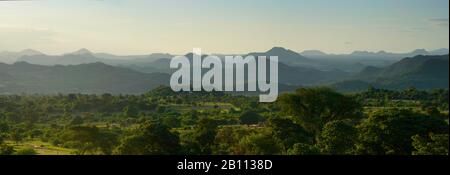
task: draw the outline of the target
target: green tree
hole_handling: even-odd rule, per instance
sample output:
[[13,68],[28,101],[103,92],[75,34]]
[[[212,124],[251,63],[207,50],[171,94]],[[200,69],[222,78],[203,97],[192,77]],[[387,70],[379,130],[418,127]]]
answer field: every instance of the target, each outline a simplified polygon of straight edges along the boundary
[[283,151],[286,151],[291,148],[294,144],[299,143],[312,143],[313,138],[312,134],[309,133],[305,130],[299,125],[295,123],[291,120],[286,118],[281,118],[277,117],[275,118],[270,118],[269,121],[269,125],[272,129],[274,137],[278,139],[281,143],[282,147],[284,148]]
[[441,116],[441,114],[439,110],[435,107],[430,107],[432,106],[428,107],[425,109],[428,115],[437,117]]
[[96,145],[101,152],[106,155],[110,155],[112,154],[115,147],[117,146],[118,142],[118,134],[111,131],[100,131],[100,132],[97,137],[97,140]]
[[74,117],[70,123],[70,125],[79,125],[83,124],[84,120],[79,116],[75,116],[77,117]]
[[413,150],[412,139],[413,136],[418,135],[423,137],[427,136],[431,133],[438,134],[448,134],[449,126],[446,121],[438,117],[426,116],[420,113],[416,113],[409,110],[402,110],[394,109],[392,110],[384,110],[376,112],[370,116],[359,125],[357,127],[359,135],[357,149],[359,154],[366,154],[381,155],[385,154],[406,155],[411,155]]
[[23,148],[25,149],[20,149],[15,152],[14,155],[35,155],[39,154],[33,149],[29,148]]
[[3,136],[0,133],[0,155],[10,155],[14,153],[14,148],[5,143],[4,142]]
[[10,133],[10,139],[17,143],[21,142],[23,141],[25,137],[24,132],[25,134],[25,130],[22,128],[14,128]]
[[449,153],[449,134],[430,134],[428,138],[418,135],[416,135],[412,137],[414,150],[413,153],[415,155],[448,155]]
[[262,131],[264,132],[256,133],[252,134],[242,138],[235,149],[235,153],[237,154],[250,155],[272,155],[281,154],[281,145],[276,141],[278,140],[274,139],[271,131]]
[[264,121],[264,118],[260,115],[257,113],[253,111],[246,111],[241,114],[239,118],[241,124],[248,125],[257,124]]
[[169,155],[178,154],[180,149],[179,140],[179,136],[171,132],[167,126],[158,123],[152,122],[146,122],[137,129],[133,131],[133,134],[123,139],[117,150],[118,154],[131,155]]
[[188,126],[195,125],[197,123],[198,119],[198,115],[197,111],[193,110],[188,112],[183,115],[182,116],[180,120],[182,121],[180,121],[183,126]]
[[6,133],[9,132],[10,128],[8,124],[6,122],[0,121],[0,136],[2,133]]
[[193,136],[194,140],[197,145],[199,149],[199,153],[202,154],[211,154],[217,132],[217,128],[218,126],[217,121],[211,119],[205,118],[201,118],[203,119],[200,119],[195,129]]
[[291,149],[288,150],[288,155],[317,155],[321,154],[321,150],[314,145],[301,143],[297,143],[293,145]]
[[13,147],[8,145],[5,143],[0,143],[0,155],[11,155],[15,153],[13,152],[15,152]]
[[65,145],[69,147],[78,149],[77,154],[83,155],[88,153],[91,154],[95,154],[97,150],[98,146],[97,144],[99,140],[98,141],[100,131],[97,127],[83,126],[72,126],[65,130],[62,136],[61,136],[63,141],[65,142]]
[[346,122],[340,120],[338,121],[333,121],[326,124],[323,129],[319,138],[318,143],[318,147],[321,148],[321,152],[328,154],[350,154],[353,152],[357,139],[357,132],[356,128]]
[[295,116],[303,127],[307,130],[316,135],[318,135],[325,124],[331,121],[347,119],[353,119],[361,116],[361,107],[359,103],[351,97],[345,96],[334,91],[328,88],[302,88],[297,90],[294,94],[285,94],[280,96],[279,100],[282,111],[288,115]]
[[180,117],[174,116],[166,116],[161,119],[162,120],[162,124],[163,124],[169,127],[174,128],[180,127],[181,123],[180,121]]
[[133,105],[130,105],[126,106],[123,110],[123,115],[126,117],[133,118],[138,116],[139,110]]

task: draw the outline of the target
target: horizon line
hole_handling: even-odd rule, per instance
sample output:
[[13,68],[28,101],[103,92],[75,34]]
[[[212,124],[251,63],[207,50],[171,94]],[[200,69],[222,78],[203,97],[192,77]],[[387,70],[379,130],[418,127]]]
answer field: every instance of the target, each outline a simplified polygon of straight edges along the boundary
[[[228,54],[237,55],[243,55],[251,53],[255,53],[266,52],[271,50],[275,48],[280,48],[291,51],[301,54],[307,51],[318,51],[323,53],[327,55],[348,55],[353,54],[356,52],[378,53],[383,52],[390,54],[406,54],[411,53],[415,51],[422,50],[429,52],[435,51],[443,49],[450,50],[450,48],[443,47],[431,49],[420,48],[412,49],[406,52],[393,51],[381,50],[354,50],[350,52],[344,53],[332,53],[328,52],[318,49],[308,49],[300,51],[292,50],[287,47],[275,46],[270,48],[263,51],[248,51],[245,53],[226,53],[208,52],[204,52],[205,54],[214,55],[214,54],[219,55],[224,55]],[[41,53],[44,55],[50,55],[59,56],[71,54],[82,50],[86,50],[94,54],[110,54],[116,56],[135,56],[144,55],[161,54],[178,55],[182,55],[191,53],[193,52],[187,52],[183,54],[176,54],[169,52],[149,52],[140,54],[138,53],[134,54],[130,53],[120,54],[111,52],[101,51],[94,51],[90,49],[85,48],[81,48],[72,50],[73,51],[68,51],[56,53],[50,53],[36,49],[27,48],[25,49],[13,51],[11,50],[0,50],[0,53],[6,53],[4,52],[14,53],[18,53],[26,51],[33,51]]]

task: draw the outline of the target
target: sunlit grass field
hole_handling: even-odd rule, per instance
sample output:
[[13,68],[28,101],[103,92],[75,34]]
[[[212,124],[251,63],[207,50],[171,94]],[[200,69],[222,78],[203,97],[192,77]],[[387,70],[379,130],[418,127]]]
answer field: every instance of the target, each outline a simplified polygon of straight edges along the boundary
[[59,147],[55,146],[50,143],[44,142],[37,140],[33,140],[29,141],[25,141],[17,143],[10,141],[6,141],[6,143],[14,147],[15,150],[31,149],[35,150],[38,155],[73,155],[75,151],[75,150],[67,148]]

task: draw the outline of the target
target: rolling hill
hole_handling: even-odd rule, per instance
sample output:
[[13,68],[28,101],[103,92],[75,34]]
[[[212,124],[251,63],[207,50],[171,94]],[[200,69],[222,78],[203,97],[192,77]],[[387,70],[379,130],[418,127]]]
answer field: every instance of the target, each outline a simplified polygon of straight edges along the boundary
[[54,93],[83,93],[94,94],[101,93],[124,94],[133,94],[142,93],[160,85],[168,85],[169,78],[168,74],[157,73],[149,74],[139,72],[129,69],[111,66],[103,63],[94,63],[77,65],[63,66],[62,65],[52,66],[35,65],[24,62],[18,62],[12,65],[6,64],[0,64],[0,93],[41,93],[45,94]]
[[352,84],[358,84],[358,86],[362,87],[363,82],[382,88],[393,89],[402,89],[410,87],[414,87],[420,89],[429,89],[442,88],[449,89],[449,55],[433,56],[427,56],[421,55],[413,57],[405,58],[398,62],[384,68],[368,67],[353,77],[353,80],[338,83],[333,85],[338,89],[356,89],[349,85]]
[[18,52],[14,52],[6,51],[0,52],[0,63],[13,63],[17,61],[20,57],[25,56],[43,55],[45,55],[44,54],[38,51],[30,49],[25,49],[25,50]]
[[[59,92],[64,93],[78,92],[83,93],[141,93],[159,85],[167,85],[170,78],[170,73],[176,71],[169,68],[171,54],[156,54],[136,56],[119,56],[103,53],[93,53],[86,49],[81,49],[77,51],[62,55],[45,55],[33,50],[26,50],[16,55],[23,55],[19,58],[20,62],[13,64],[0,64],[0,93],[55,93]],[[279,56],[279,80],[280,86],[285,86],[290,88],[304,86],[330,85],[340,90],[349,91],[357,91],[371,85],[382,88],[395,89],[414,87],[421,89],[448,88],[449,71],[448,66],[448,55],[437,56],[423,55],[405,58],[391,64],[383,63],[388,66],[378,66],[370,65],[370,59],[360,62],[352,61],[348,62],[351,67],[366,67],[362,71],[355,73],[346,69],[332,68],[344,62],[340,60],[329,61],[329,69],[318,69],[314,65],[321,64],[323,60],[307,58],[291,50],[279,47],[275,47],[265,52],[257,52],[246,54],[257,56]],[[410,53],[445,53],[448,49],[441,49],[435,51],[417,50]],[[301,52],[308,55],[324,56],[329,54],[315,50]],[[375,53],[361,52],[352,55],[372,55]],[[377,55],[392,55],[392,53],[378,52]],[[187,54],[186,57],[192,57],[192,54]]]
[[281,47],[275,47],[265,52],[255,52],[247,54],[248,55],[252,55],[256,57],[261,56],[278,56],[279,62],[282,63],[289,65],[302,66],[309,65],[313,63],[314,63],[314,61],[301,55],[298,53],[288,49]]

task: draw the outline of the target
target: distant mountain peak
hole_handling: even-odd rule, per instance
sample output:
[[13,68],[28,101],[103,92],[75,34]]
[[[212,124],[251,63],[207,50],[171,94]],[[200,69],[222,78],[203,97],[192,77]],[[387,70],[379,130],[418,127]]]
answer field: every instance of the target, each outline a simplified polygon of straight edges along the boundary
[[73,52],[69,54],[76,55],[84,55],[91,54],[93,53],[89,50],[85,48],[82,48],[78,50],[74,52]]
[[374,54],[372,52],[366,51],[355,51],[353,52],[349,55],[363,55]]
[[306,62],[310,63],[311,60],[305,57],[294,51],[281,47],[273,47],[273,48],[269,50],[266,52],[255,52],[247,54],[247,55],[251,55],[256,57],[261,56],[278,56],[280,62],[283,63],[292,65],[296,65],[305,64]]
[[326,55],[328,54],[319,50],[306,50],[300,53],[302,55],[309,56],[307,55],[316,56],[322,55]]
[[30,56],[35,55],[44,55],[44,54],[38,51],[31,49],[26,49],[19,52],[20,55],[26,55]]
[[430,53],[425,49],[417,49],[412,52],[411,53],[415,55],[427,55]]
[[290,50],[282,47],[274,47],[268,51],[266,52],[294,52]]
[[387,54],[389,53],[383,50],[380,51],[376,53],[379,54]]
[[266,54],[270,56],[288,56],[299,57],[303,57],[300,54],[294,51],[281,47],[273,47],[273,48],[267,51]]
[[[186,56],[188,58],[193,58],[194,55],[199,56],[198,54],[195,54],[191,52],[188,53],[183,56]],[[209,55],[206,55],[202,54],[201,56],[202,58],[207,56]]]
[[148,56],[153,57],[165,57],[169,58],[173,57],[171,54],[167,53],[152,53]]

